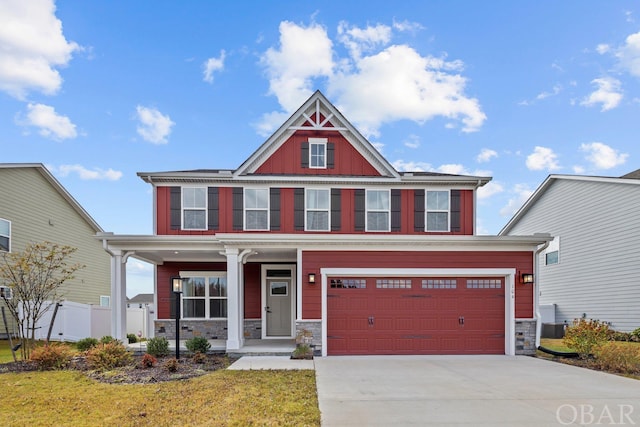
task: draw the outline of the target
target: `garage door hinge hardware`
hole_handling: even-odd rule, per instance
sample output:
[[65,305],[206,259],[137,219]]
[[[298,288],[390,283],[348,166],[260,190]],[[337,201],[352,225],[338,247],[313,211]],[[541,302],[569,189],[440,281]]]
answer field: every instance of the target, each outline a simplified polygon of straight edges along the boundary
[[459,325],[464,326],[464,317],[462,316],[460,318],[459,316],[458,322],[459,320]]
[[369,326],[373,326],[374,324],[374,318],[375,317],[371,316],[368,318],[368,322]]

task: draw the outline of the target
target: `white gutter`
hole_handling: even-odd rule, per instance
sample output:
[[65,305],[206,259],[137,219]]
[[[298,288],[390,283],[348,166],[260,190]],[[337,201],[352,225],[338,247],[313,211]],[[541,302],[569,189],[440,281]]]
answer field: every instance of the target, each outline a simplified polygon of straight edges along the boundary
[[540,346],[541,332],[542,325],[541,322],[541,317],[539,301],[539,294],[540,294],[538,282],[540,277],[539,272],[539,254],[543,251],[548,247],[550,242],[546,241],[534,254],[534,299],[536,322],[536,332],[535,345],[536,349]]

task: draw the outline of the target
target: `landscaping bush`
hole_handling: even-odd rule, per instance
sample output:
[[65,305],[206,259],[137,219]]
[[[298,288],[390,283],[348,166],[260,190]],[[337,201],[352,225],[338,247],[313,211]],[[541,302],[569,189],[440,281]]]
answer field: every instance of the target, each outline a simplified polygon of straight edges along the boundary
[[195,353],[201,353],[206,354],[209,349],[210,349],[211,345],[206,338],[202,337],[195,337],[190,339],[185,342],[186,347],[190,352]]
[[193,362],[195,363],[199,363],[201,364],[206,362],[206,355],[200,352],[195,352],[192,357]]
[[640,328],[636,328],[635,330],[631,332],[632,339],[637,342],[640,341]]
[[612,371],[624,374],[633,374],[640,373],[640,346],[634,345],[626,345],[622,343],[614,342],[608,342],[596,348],[595,353],[596,360],[594,362],[599,369],[608,371]]
[[111,336],[110,336],[106,335],[108,336],[104,336],[100,339],[100,343],[105,344],[110,343],[116,341],[116,339]]
[[55,343],[34,348],[30,355],[30,359],[35,362],[40,370],[50,370],[54,369],[57,370],[64,369],[69,364],[74,354],[67,344]]
[[76,347],[79,351],[84,352],[98,345],[99,341],[95,338],[90,337],[79,340],[76,344]]
[[141,364],[143,368],[150,368],[154,366],[157,362],[157,359],[153,356],[147,353],[143,357],[141,361]]
[[168,340],[164,337],[155,337],[147,340],[147,353],[152,355],[156,357],[161,357],[165,356],[169,354],[169,344]]
[[580,357],[584,359],[590,356],[596,348],[607,342],[609,333],[609,328],[607,324],[598,320],[586,319],[575,319],[572,324],[566,328],[565,335],[563,339],[564,344],[578,353]]
[[130,344],[138,342],[137,336],[134,334],[130,333],[128,334],[127,335],[127,339]]
[[100,371],[105,371],[132,363],[133,359],[132,354],[128,352],[125,346],[121,343],[117,341],[100,344],[87,352],[87,363],[90,368]]
[[178,361],[176,358],[172,358],[168,360],[167,360],[164,365],[164,369],[168,371],[169,372],[177,372],[178,368]]

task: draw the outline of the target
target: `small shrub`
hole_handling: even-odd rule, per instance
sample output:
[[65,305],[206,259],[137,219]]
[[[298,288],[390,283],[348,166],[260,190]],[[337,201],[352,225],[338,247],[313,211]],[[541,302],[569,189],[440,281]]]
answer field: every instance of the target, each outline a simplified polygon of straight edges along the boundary
[[640,372],[640,348],[636,345],[627,345],[616,342],[608,342],[597,348],[595,352],[595,363],[597,367],[603,370],[616,372],[624,374],[634,374]]
[[631,332],[632,338],[633,336],[636,340],[640,339],[640,328],[636,328],[635,330]]
[[163,368],[169,372],[177,372],[178,368],[178,360],[175,358],[171,358],[166,361]]
[[206,359],[206,354],[199,352],[195,352],[192,357],[193,362],[196,363],[201,364],[205,363]]
[[143,357],[141,361],[141,366],[144,368],[150,368],[154,366],[157,362],[156,358],[150,354],[146,353]]
[[210,349],[211,345],[206,338],[202,337],[195,337],[190,339],[185,342],[186,347],[190,352],[195,353],[199,352],[200,353],[206,354],[209,349]]
[[31,354],[30,359],[36,363],[39,369],[44,370],[50,370],[54,369],[57,370],[63,369],[68,365],[71,360],[73,353],[67,344],[55,343],[34,348]]
[[313,352],[311,348],[308,344],[298,344],[293,352],[292,357],[294,359],[311,359],[313,356]]
[[156,357],[161,357],[165,356],[169,354],[169,344],[168,340],[164,337],[155,337],[147,340],[147,353],[152,355]]
[[631,333],[616,331],[610,330],[609,335],[609,339],[612,341],[618,341],[627,342],[632,341],[632,335]]
[[563,341],[566,346],[574,350],[584,359],[590,356],[596,348],[602,345],[608,340],[609,328],[607,324],[598,320],[586,319],[575,319],[572,324],[566,328],[565,334]]
[[76,347],[79,351],[84,352],[98,345],[99,341],[95,338],[90,337],[79,340],[76,344]]
[[113,342],[101,344],[91,349],[87,353],[87,363],[90,368],[100,371],[106,371],[117,367],[124,366],[132,362],[133,358],[122,343],[115,341]]
[[100,339],[100,343],[105,344],[110,343],[116,341],[116,339],[111,336],[110,336],[106,335],[108,336],[104,336]]
[[127,339],[129,344],[136,343],[138,342],[137,336],[134,334],[131,333],[127,334]]

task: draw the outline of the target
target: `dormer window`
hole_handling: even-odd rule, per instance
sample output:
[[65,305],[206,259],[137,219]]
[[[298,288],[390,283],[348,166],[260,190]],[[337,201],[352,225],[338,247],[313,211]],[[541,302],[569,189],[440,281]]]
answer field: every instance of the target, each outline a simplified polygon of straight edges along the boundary
[[324,169],[327,167],[326,155],[327,153],[327,142],[326,138],[309,138],[309,168]]

